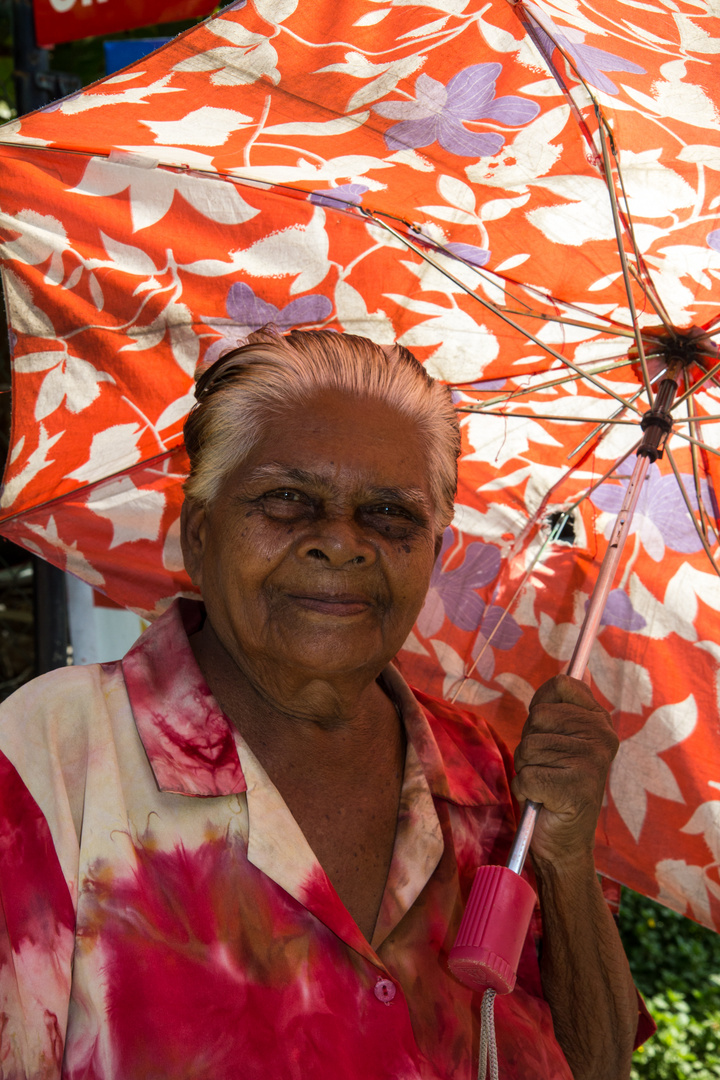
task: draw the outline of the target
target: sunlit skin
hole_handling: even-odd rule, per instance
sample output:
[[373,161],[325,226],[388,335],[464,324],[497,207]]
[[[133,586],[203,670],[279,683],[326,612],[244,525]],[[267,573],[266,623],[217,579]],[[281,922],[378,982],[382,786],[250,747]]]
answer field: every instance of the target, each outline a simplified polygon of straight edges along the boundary
[[[229,476],[209,508],[187,501],[183,513],[183,546],[188,572],[203,592],[207,621],[190,643],[213,694],[266,768],[350,914],[371,941],[392,855],[405,755],[403,724],[377,676],[402,645],[422,606],[440,541],[428,481],[428,451],[415,425],[385,404],[322,392],[306,403],[271,418],[251,456]],[[610,719],[581,682],[561,676],[538,690],[516,756],[515,795],[543,803],[533,846],[545,931],[542,964],[543,985],[559,1040],[577,1080],[621,1080],[628,1075],[637,1014],[635,994],[622,947],[598,885],[591,851],[607,773],[617,746]]]
[[186,554],[192,579],[201,588],[213,632],[250,682],[281,711],[327,723],[341,720],[403,644],[423,603],[436,552],[437,536],[427,474],[427,454],[415,425],[383,404],[321,393],[304,409],[294,409],[270,420],[251,457],[229,477],[209,509],[190,504],[185,507]]
[[394,706],[375,679],[404,642],[423,604],[439,542],[429,485],[427,452],[416,426],[385,404],[326,393],[269,421],[252,455],[227,480],[210,508],[187,502],[183,513],[183,542],[188,571],[202,592],[209,618],[191,643],[214,695],[257,754],[296,817],[324,869],[365,934],[371,938],[391,858],[404,760],[404,733]]

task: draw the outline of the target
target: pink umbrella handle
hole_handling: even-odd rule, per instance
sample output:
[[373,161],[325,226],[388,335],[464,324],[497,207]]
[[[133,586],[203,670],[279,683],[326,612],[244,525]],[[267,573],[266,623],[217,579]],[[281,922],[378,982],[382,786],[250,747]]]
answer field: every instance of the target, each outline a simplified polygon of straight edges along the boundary
[[510,993],[515,987],[517,967],[536,900],[535,892],[526,880],[507,867],[487,865],[478,868],[455,945],[450,952],[448,962],[451,972],[464,984],[476,990],[492,989],[501,994]]
[[[449,968],[462,982],[474,989],[487,987],[503,994],[511,992],[515,984],[517,965],[536,899],[534,891],[520,876],[530,845],[541,804],[527,800],[508,859],[506,867],[485,866],[478,869],[454,947],[449,954]],[[678,387],[670,372],[660,385],[653,407],[642,419],[644,435],[621,509],[616,520],[567,673],[577,679],[583,675],[630,528],[644,480],[650,464],[660,456],[672,425],[670,409]]]

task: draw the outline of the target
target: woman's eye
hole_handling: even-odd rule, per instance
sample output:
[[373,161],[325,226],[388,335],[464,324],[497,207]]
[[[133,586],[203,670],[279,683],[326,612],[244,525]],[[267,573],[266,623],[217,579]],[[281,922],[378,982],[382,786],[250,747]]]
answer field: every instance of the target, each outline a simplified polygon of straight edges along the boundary
[[307,495],[292,489],[277,489],[277,490],[265,493],[262,497],[262,502],[265,508],[265,512],[271,516],[284,517],[293,517],[306,514],[312,510],[312,502]]
[[398,516],[409,517],[408,512],[403,508],[399,506],[391,504],[382,504],[371,508],[369,512],[387,516]]

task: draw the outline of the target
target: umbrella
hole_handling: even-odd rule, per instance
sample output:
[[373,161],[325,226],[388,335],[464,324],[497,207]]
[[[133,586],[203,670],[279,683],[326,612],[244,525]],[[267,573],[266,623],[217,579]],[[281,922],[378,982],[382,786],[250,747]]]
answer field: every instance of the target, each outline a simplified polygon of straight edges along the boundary
[[714,613],[720,610],[720,583],[713,566],[717,524],[718,318],[720,134],[711,63],[720,46],[718,19],[696,0],[615,4],[442,0],[298,4],[296,0],[256,0],[236,4],[116,76],[1,129],[3,279],[14,337],[14,417],[2,505],[1,532],[146,615],[189,588],[178,550],[179,485],[186,466],[181,435],[195,369],[262,324],[343,329],[410,346],[433,374],[454,385],[465,439],[458,505],[420,620],[399,659],[414,682],[481,711],[513,744],[532,689],[568,659],[630,470],[640,422],[669,364],[678,380],[667,452],[649,466],[633,527],[589,665],[597,694],[614,712],[622,741],[597,837],[600,870],[711,925],[720,925],[720,764],[714,744],[719,714]]

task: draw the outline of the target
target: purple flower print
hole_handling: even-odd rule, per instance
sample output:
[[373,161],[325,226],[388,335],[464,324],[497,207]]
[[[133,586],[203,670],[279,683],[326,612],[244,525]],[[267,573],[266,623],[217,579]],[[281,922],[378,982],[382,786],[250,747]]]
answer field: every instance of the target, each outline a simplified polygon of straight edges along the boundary
[[493,392],[503,389],[507,383],[507,379],[492,379],[490,380],[482,380],[470,383],[467,388],[485,392]]
[[343,210],[343,204],[361,205],[362,195],[369,190],[367,186],[359,184],[348,184],[314,191],[310,194],[309,201],[314,204],[337,210]]
[[637,631],[646,626],[646,619],[634,609],[626,592],[619,588],[613,590],[609,593],[601,619],[601,624],[615,626],[626,631]]
[[235,347],[248,335],[268,323],[272,323],[282,331],[291,329],[300,324],[312,324],[320,322],[332,312],[332,304],[328,297],[318,294],[303,296],[291,301],[281,309],[257,296],[249,285],[243,282],[231,285],[226,302],[226,310],[231,319],[227,322],[221,321],[217,328],[222,336],[208,348],[204,364],[211,364],[222,354]]
[[425,74],[418,76],[415,86],[416,96],[415,101],[385,101],[373,107],[379,115],[401,121],[388,129],[384,136],[387,147],[392,151],[428,146],[437,141],[444,150],[460,156],[477,158],[496,155],[506,140],[498,133],[472,132],[465,126],[466,122],[488,120],[515,128],[533,120],[540,111],[537,103],[515,96],[495,97],[495,82],[503,67],[498,63],[486,63],[464,68],[445,85]]
[[465,262],[478,267],[484,267],[489,259],[491,253],[487,250],[470,244],[453,242],[444,245],[441,250],[448,252],[457,258]]
[[556,47],[560,47],[574,62],[580,76],[590,85],[601,91],[611,95],[618,95],[618,87],[603,73],[619,71],[630,73],[645,74],[645,69],[624,58],[597,48],[584,44],[584,35],[576,31],[570,31],[571,37],[564,33],[554,22],[532,5],[528,5],[528,10],[541,21],[542,27],[535,22],[533,39],[552,70],[556,67],[552,62],[552,57]]
[[299,324],[320,322],[332,312],[332,302],[325,296],[317,294],[299,297],[280,309],[256,296],[250,286],[243,282],[234,284],[229,291],[226,303],[227,314],[237,323],[255,330],[271,321],[282,330],[288,330]]
[[[701,550],[702,544],[691,519],[674,475],[662,475],[656,464],[649,468],[631,525],[631,533],[638,533],[645,550],[656,563],[663,558],[666,546],[672,550],[688,554]],[[627,486],[627,478],[618,484],[602,484],[591,496],[591,501],[600,509],[616,515],[621,508]],[[697,510],[697,500],[692,477],[684,473],[681,478],[690,503]],[[704,503],[712,507],[711,493],[707,481],[701,481],[701,491]],[[606,538],[610,535],[614,522],[610,522],[605,531]],[[629,475],[633,462],[624,463]]]
[[706,236],[707,243],[711,248],[720,253],[720,230],[713,230]]
[[485,609],[471,653],[473,660],[477,660],[474,671],[477,676],[486,681],[491,680],[494,674],[495,662],[493,649],[510,650],[522,636],[522,630],[511,615],[499,606],[491,605]]
[[459,629],[470,631],[477,630],[485,611],[485,604],[475,590],[492,582],[500,570],[500,552],[495,546],[474,541],[467,545],[462,564],[452,570],[443,570],[443,563],[448,551],[455,544],[455,534],[450,527],[445,532],[441,552],[434,566],[425,603],[418,619],[418,629],[423,636],[431,637],[440,630],[446,615]]

